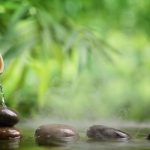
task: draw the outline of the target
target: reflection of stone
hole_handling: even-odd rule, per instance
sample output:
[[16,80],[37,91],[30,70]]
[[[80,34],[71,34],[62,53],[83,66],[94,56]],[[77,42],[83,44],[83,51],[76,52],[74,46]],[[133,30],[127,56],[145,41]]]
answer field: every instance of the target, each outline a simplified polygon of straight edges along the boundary
[[13,139],[7,140],[0,140],[0,150],[10,150],[15,149],[19,147],[20,139],[19,137],[19,139],[17,138]]
[[6,107],[0,107],[0,126],[5,127],[3,126],[9,127],[13,126],[18,123],[19,119],[17,113],[14,111]]
[[36,130],[35,135],[36,142],[40,145],[47,145],[51,146],[49,145],[61,146],[71,143],[76,142],[79,137],[79,135],[76,130],[72,127],[67,125],[56,124],[52,124],[50,125],[45,125],[41,126]]
[[130,139],[130,136],[126,133],[116,129],[107,127],[102,125],[93,125],[95,126],[91,126],[87,132],[87,136],[91,139],[96,140],[119,140],[123,141],[121,140],[126,140]]

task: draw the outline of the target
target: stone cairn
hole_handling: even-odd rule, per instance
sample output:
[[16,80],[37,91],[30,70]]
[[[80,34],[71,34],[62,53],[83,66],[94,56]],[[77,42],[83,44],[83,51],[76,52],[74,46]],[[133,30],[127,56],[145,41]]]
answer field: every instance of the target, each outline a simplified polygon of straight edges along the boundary
[[18,114],[13,110],[9,108],[7,108],[7,106],[5,104],[3,98],[4,98],[3,96],[2,87],[0,84],[0,90],[2,94],[2,106],[0,106],[0,140],[10,140],[16,138],[14,139],[19,138],[19,140],[21,136],[19,130],[17,130],[14,126],[18,123],[19,119]]
[[[5,141],[5,144],[3,144],[1,143],[1,149],[5,148],[9,148],[9,145],[11,148],[12,144],[15,148],[15,146],[13,142],[14,140],[17,145],[19,141],[20,142],[21,135],[19,130],[14,127],[17,123],[18,123],[19,119],[17,112],[16,112],[13,110],[7,107],[5,104],[4,94],[3,89],[1,83],[0,86],[0,95],[1,99],[0,114],[0,142],[3,142]],[[3,72],[4,66],[3,60],[1,54],[0,56],[0,75]]]

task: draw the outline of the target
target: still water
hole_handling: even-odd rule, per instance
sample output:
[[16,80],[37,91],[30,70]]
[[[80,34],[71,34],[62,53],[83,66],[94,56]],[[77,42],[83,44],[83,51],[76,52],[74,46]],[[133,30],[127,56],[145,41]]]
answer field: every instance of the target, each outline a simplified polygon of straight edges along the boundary
[[7,145],[9,145],[10,149],[19,150],[114,150],[112,149],[117,150],[150,150],[150,141],[146,140],[147,135],[150,133],[150,128],[140,128],[130,127],[118,128],[128,133],[132,136],[132,139],[130,141],[118,142],[97,142],[89,141],[87,137],[86,136],[86,129],[83,128],[79,129],[80,135],[81,136],[80,140],[76,143],[75,144],[64,147],[40,147],[35,143],[34,136],[35,129],[34,128],[26,127],[18,127],[21,129],[23,137],[22,138],[20,143],[18,145],[17,141],[15,141],[11,143],[6,143],[8,142],[2,143],[0,141],[0,150],[9,150],[8,148],[4,148]]

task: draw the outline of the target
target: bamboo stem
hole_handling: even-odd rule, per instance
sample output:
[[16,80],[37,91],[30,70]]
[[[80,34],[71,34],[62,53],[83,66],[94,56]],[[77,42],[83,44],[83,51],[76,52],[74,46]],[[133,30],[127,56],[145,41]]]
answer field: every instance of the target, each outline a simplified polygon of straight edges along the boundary
[[2,55],[0,53],[0,74],[3,73],[4,67],[4,63]]

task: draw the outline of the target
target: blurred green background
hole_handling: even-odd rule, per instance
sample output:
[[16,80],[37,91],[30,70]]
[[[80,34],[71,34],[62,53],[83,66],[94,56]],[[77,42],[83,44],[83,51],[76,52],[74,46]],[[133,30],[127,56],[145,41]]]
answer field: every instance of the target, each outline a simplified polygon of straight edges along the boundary
[[102,118],[116,118],[128,120],[139,120],[137,121],[149,120],[150,108],[150,41],[150,0],[0,0],[0,52],[3,56],[5,61],[5,70],[0,80],[4,87],[7,105],[18,110],[22,117],[35,117],[41,115],[47,115],[54,117],[69,119],[83,119],[94,120]]

